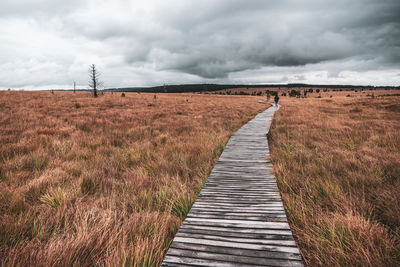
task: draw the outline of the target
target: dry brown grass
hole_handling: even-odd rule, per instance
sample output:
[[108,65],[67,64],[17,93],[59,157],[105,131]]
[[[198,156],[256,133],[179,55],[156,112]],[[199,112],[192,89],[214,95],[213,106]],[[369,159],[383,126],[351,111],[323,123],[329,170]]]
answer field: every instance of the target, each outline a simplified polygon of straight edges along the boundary
[[110,94],[94,99],[83,93],[17,92],[0,92],[0,264],[4,266],[54,266],[124,265],[151,266],[159,264],[174,235],[231,134],[266,106],[257,103],[257,98],[249,97],[159,94],[155,100],[152,94]]
[[301,251],[308,266],[400,266],[400,97],[361,98],[335,97],[326,99],[308,98],[304,99],[282,98],[282,107],[275,116],[270,135],[272,160],[290,223]]

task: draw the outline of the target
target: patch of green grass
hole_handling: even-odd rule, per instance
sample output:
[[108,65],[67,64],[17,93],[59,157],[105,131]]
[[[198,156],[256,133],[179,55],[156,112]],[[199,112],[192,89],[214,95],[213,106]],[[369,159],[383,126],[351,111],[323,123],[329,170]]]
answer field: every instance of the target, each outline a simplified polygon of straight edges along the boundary
[[173,203],[172,204],[172,208],[171,210],[172,214],[173,214],[178,217],[185,218],[188,213],[190,210],[194,202],[194,201],[191,196],[187,195],[184,195],[171,202]]
[[56,208],[61,205],[64,200],[64,196],[60,189],[53,191],[47,193],[43,195],[40,199],[42,203],[49,206],[53,208]]

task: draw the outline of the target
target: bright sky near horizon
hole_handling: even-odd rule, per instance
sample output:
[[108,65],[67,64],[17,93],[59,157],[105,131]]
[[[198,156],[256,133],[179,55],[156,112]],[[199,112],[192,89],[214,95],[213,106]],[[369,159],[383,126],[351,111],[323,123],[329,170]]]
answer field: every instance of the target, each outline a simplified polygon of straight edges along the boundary
[[87,88],[88,82],[87,67],[94,62],[102,75],[105,87],[149,86],[164,84],[201,83],[297,83],[379,85],[400,86],[400,0],[334,0],[308,0],[302,1],[290,0],[209,0],[195,1],[181,0],[157,1],[115,0],[111,1],[99,0],[0,0],[0,89],[11,88],[40,89],[72,87],[74,80],[80,88]]

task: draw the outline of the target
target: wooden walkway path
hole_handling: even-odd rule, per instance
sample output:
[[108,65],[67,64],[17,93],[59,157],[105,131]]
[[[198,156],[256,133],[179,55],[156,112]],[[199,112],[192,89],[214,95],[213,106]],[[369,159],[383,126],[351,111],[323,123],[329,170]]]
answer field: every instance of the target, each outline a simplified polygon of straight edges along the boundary
[[296,245],[289,227],[279,191],[269,158],[269,150],[266,135],[269,129],[276,107],[271,107],[257,116],[232,135],[200,194],[191,209],[174,239],[161,266],[303,266],[301,255]]

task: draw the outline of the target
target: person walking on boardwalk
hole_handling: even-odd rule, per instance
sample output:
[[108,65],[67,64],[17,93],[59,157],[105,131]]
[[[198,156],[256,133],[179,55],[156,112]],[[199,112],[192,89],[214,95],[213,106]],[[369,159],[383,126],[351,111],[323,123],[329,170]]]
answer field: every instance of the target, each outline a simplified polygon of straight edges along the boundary
[[275,102],[275,106],[277,107],[278,105],[279,97],[277,92],[274,98]]

